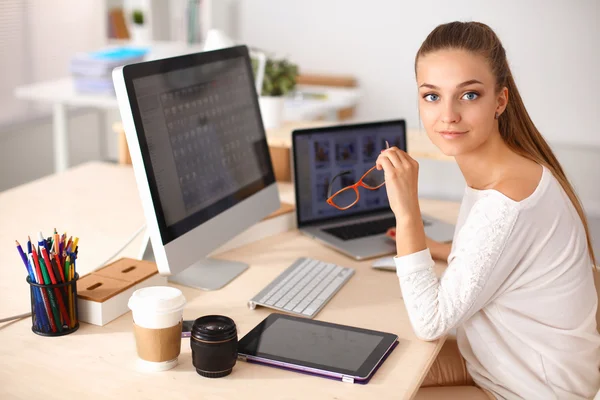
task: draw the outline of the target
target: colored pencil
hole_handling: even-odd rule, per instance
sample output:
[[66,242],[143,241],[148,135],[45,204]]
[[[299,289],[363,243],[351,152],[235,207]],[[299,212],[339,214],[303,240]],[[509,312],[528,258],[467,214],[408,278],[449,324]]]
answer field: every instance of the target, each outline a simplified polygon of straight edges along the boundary
[[[56,325],[54,324],[53,315],[51,309],[51,305],[47,296],[46,291],[42,288],[40,288],[40,292],[42,296],[48,319],[48,322],[52,331],[55,332],[57,331]],[[37,273],[36,276],[37,283],[41,284],[45,284],[44,278],[42,272],[39,262],[38,255],[34,245],[32,245],[32,257],[35,268]]]
[[[49,290],[51,289],[46,286],[45,291],[47,294],[56,325],[57,332],[62,332],[62,328],[61,315],[55,294],[55,291]],[[52,284],[48,271],[52,269],[47,267],[43,258],[44,257],[38,256],[38,260],[45,280],[45,285],[49,285]],[[46,250],[43,246],[40,251],[41,252]]]
[[[60,313],[70,327],[70,320],[64,304],[63,299],[61,293],[58,288],[54,288],[54,292],[56,296],[58,303]],[[52,284],[57,284],[58,282],[53,272],[52,264],[49,258],[48,253],[45,248],[42,248],[41,251],[43,259],[46,264],[50,277]]]

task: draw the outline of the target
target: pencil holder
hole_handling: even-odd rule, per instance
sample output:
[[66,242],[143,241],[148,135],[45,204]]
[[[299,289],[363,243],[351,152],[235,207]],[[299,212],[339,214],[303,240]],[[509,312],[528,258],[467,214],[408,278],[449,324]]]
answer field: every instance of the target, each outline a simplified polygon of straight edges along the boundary
[[55,284],[40,284],[32,282],[29,276],[26,280],[30,286],[32,322],[32,331],[38,335],[47,336],[59,336],[66,335],[75,331],[79,328],[77,304],[77,287],[76,283],[79,277],[76,273],[73,279],[67,282]]

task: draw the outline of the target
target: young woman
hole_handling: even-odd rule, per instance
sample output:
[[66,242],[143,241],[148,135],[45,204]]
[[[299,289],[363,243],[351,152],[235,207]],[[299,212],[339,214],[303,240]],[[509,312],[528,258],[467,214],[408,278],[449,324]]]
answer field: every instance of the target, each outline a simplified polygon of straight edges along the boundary
[[[467,384],[473,381],[491,398],[558,399],[591,399],[600,387],[600,340],[595,319],[598,302],[592,274],[595,262],[584,212],[558,161],[528,115],[514,81],[500,40],[488,26],[474,22],[455,22],[435,27],[417,53],[415,64],[420,116],[429,138],[444,153],[455,157],[467,183],[452,246],[431,241],[425,237],[417,195],[418,163],[399,148],[384,150],[377,160],[378,168],[384,170],[388,199],[396,221],[397,255],[395,259],[403,297],[415,334],[425,340],[435,340],[456,327],[457,358],[452,359],[452,342],[448,342],[432,376],[427,377],[424,384],[443,385]],[[449,261],[441,280],[434,273],[432,257]]]

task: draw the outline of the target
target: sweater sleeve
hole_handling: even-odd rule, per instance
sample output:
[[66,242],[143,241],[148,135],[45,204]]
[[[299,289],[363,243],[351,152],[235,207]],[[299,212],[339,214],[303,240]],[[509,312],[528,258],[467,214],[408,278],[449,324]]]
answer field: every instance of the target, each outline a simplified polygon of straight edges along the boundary
[[[491,194],[478,200],[473,206],[455,240],[452,253],[448,259],[448,266],[441,279],[437,277],[433,269],[434,263],[428,249],[401,257],[394,257],[403,297],[413,329],[418,337],[424,340],[434,340],[442,336],[485,306],[503,282],[501,276],[505,277],[516,267],[516,261],[511,258],[509,248],[511,234],[519,213],[517,205],[498,195]],[[493,270],[505,270],[490,279]]]

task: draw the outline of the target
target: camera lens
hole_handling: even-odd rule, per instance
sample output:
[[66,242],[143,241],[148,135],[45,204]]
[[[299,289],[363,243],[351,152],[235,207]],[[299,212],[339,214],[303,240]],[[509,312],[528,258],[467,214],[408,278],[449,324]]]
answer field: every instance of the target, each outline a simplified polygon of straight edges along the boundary
[[192,362],[198,374],[205,377],[214,378],[226,376],[230,374],[237,359],[237,346],[238,340],[236,326],[232,319],[224,316],[214,315],[210,315],[201,317],[195,320],[192,328],[190,344],[192,351]]

